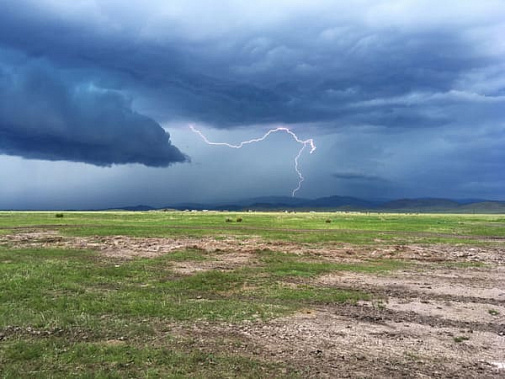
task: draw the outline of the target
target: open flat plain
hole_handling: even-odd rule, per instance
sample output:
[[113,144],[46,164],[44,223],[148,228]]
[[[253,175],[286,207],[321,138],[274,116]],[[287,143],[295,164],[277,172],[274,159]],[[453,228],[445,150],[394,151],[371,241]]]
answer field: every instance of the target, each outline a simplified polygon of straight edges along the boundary
[[172,377],[230,378],[234,377],[395,378],[501,378],[505,376],[505,215],[432,215],[410,214],[169,212],[0,212],[0,374],[1,378]]

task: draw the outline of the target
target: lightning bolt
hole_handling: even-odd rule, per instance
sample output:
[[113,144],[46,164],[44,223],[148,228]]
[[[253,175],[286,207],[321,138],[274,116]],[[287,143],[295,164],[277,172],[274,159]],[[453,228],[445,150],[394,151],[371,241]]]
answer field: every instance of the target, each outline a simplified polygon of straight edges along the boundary
[[298,144],[302,145],[295,158],[294,159],[294,167],[299,179],[298,184],[292,191],[292,197],[295,197],[296,193],[300,190],[302,184],[305,179],[299,167],[299,160],[306,147],[310,146],[310,155],[317,149],[313,140],[313,139],[302,140],[292,131],[288,128],[284,127],[277,127],[266,132],[262,137],[243,141],[238,144],[232,144],[224,142],[213,142],[207,139],[207,138],[200,130],[196,129],[193,125],[189,125],[189,128],[195,133],[199,135],[206,144],[216,146],[222,146],[235,149],[240,149],[246,145],[256,143],[263,141],[273,133],[284,132],[290,135]]

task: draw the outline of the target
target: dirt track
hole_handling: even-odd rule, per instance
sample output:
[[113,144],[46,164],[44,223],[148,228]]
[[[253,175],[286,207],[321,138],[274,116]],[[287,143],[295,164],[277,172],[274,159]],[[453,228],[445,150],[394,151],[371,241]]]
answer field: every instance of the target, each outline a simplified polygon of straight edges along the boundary
[[157,238],[104,237],[82,238],[61,236],[55,231],[37,231],[0,236],[0,243],[15,246],[67,247],[93,249],[112,259],[126,260],[136,257],[153,257],[188,248],[200,249],[208,252],[213,259],[203,261],[177,262],[174,269],[184,274],[213,269],[228,270],[250,264],[256,264],[254,252],[263,249],[294,253],[330,262],[358,262],[370,259],[388,259],[403,260],[414,263],[410,268],[381,275],[340,272],[321,276],[315,279],[302,279],[314,286],[359,289],[375,295],[373,301],[354,304],[323,304],[288,317],[265,322],[229,324],[203,322],[170,325],[171,332],[183,340],[190,337],[202,349],[217,349],[224,352],[254,357],[265,360],[286,362],[295,367],[306,377],[351,378],[437,377],[446,378],[505,378],[505,251],[499,247],[437,246],[409,246],[359,247],[343,245],[312,247],[308,245],[266,242],[259,239],[243,239],[181,238],[175,239]]

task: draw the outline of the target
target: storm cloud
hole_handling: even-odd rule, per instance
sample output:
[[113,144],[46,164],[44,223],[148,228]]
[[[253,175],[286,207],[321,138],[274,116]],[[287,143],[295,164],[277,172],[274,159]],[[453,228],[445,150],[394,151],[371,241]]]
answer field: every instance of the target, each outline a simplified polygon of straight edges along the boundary
[[[285,194],[286,176],[267,172],[283,151],[290,151],[284,140],[276,140],[278,148],[240,158],[245,166],[229,168],[233,158],[224,159],[221,150],[208,151],[196,137],[183,134],[187,124],[196,124],[216,140],[230,141],[257,137],[274,125],[287,125],[304,138],[314,138],[319,150],[300,162],[307,177],[299,196],[358,195],[375,197],[390,196],[415,196],[502,197],[505,169],[503,155],[505,139],[505,5],[504,1],[412,0],[338,2],[331,0],[258,0],[253,2],[197,0],[148,1],[88,0],[61,3],[50,0],[7,0],[0,15],[0,153],[27,158],[78,161],[100,166],[129,163],[158,167],[191,160],[193,165],[171,165],[172,176],[161,183],[159,198],[165,196],[162,183],[173,182],[172,195],[184,202],[191,190],[236,170],[238,183],[249,183],[249,172],[264,173],[270,179],[262,194],[259,187],[237,188],[224,196]],[[208,193],[195,190],[191,200],[204,201]],[[224,194],[225,180],[212,191]],[[281,166],[293,173],[291,160]],[[208,171],[196,167],[204,161]]]
[[63,81],[47,68],[30,64],[26,66],[4,67],[0,73],[0,153],[35,159],[84,162],[100,166],[109,166],[113,164],[139,163],[148,166],[167,166],[173,162],[184,162],[188,158],[170,143],[169,134],[155,121],[132,110],[130,101],[123,95],[112,90],[101,89],[89,83]]
[[[381,5],[366,1],[348,7],[327,1],[315,1],[309,5],[298,2],[255,2],[254,6],[235,1],[211,2],[153,1],[148,8],[141,2],[130,2],[127,6],[114,1],[83,1],[74,4],[58,5],[52,2],[23,0],[9,3],[9,11],[0,15],[0,43],[26,53],[31,57],[44,57],[60,67],[94,71],[95,81],[133,93],[161,122],[186,119],[224,128],[262,123],[285,123],[330,122],[348,126],[367,124],[412,128],[445,124],[471,101],[478,108],[481,104],[476,95],[493,99],[503,93],[503,86],[492,85],[492,77],[501,77],[505,68],[501,56],[505,49],[497,36],[503,29],[505,6],[494,0],[482,5],[478,2],[447,2],[435,8],[432,1],[396,1]],[[446,112],[441,112],[451,91],[458,91],[464,98]],[[410,12],[418,12],[413,20]]]

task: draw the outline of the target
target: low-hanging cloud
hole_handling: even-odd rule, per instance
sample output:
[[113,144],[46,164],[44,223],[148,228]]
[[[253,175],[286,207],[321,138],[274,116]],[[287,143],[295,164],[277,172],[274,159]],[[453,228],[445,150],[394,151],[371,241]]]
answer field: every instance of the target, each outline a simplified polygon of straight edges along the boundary
[[29,66],[19,68],[0,66],[0,153],[32,159],[76,161],[101,166],[108,166],[115,164],[139,163],[147,166],[164,167],[176,162],[185,162],[188,158],[176,147],[170,144],[170,135],[161,126],[152,119],[132,110],[130,101],[118,91],[99,88],[90,83],[81,83],[57,77],[57,73],[52,71],[50,67]]
[[337,172],[332,174],[332,176],[336,179],[356,181],[379,182],[387,182],[388,180],[382,177],[374,175],[367,174],[356,172]]

